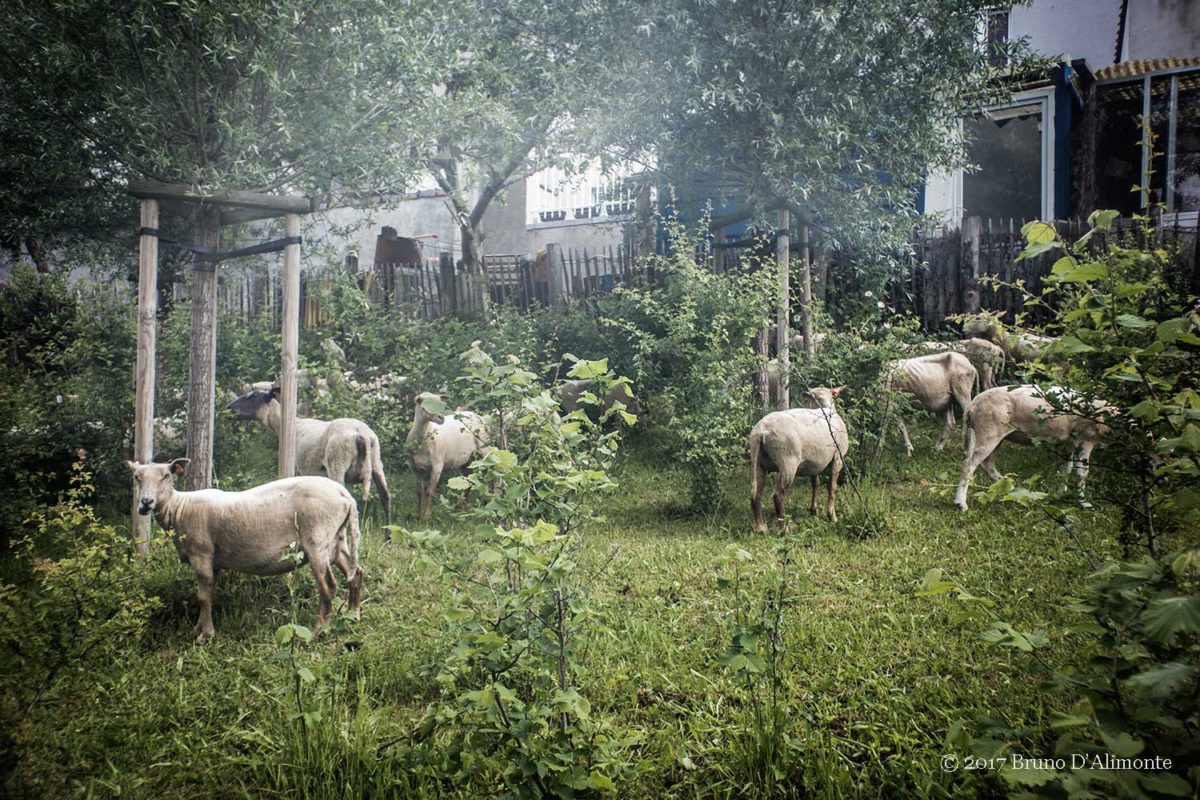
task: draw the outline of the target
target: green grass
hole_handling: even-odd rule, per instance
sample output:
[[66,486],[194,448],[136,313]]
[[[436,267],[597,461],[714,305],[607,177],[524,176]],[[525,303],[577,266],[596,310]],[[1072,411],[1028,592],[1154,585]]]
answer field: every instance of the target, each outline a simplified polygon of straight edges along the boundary
[[[421,666],[439,660],[449,639],[441,613],[451,588],[401,540],[385,545],[374,507],[369,512],[361,556],[368,576],[362,622],[344,624],[306,649],[301,658],[319,671],[315,698],[325,715],[305,740],[287,714],[285,665],[273,659],[275,627],[290,620],[310,624],[316,605],[312,576],[304,569],[293,582],[294,605],[285,580],[222,575],[215,606],[216,639],[206,647],[192,645],[194,580],[164,541],[156,549],[147,576],[163,601],[143,645],[39,704],[23,722],[7,788],[18,796],[212,797],[217,796],[359,797],[472,795],[422,776],[404,759],[412,728],[438,690]],[[1050,713],[1025,655],[983,645],[978,623],[959,620],[954,602],[914,596],[925,571],[938,566],[975,592],[992,598],[1007,620],[1051,634],[1048,660],[1061,663],[1074,654],[1064,602],[1088,571],[1071,543],[1018,508],[977,505],[964,517],[950,503],[959,453],[929,454],[929,430],[912,461],[893,455],[839,494],[839,524],[807,517],[807,487],[795,491],[790,601],[785,620],[787,729],[792,745],[773,793],[780,796],[847,797],[953,796],[1001,793],[1000,784],[940,771],[944,734],[955,721],[989,715],[1035,725]],[[758,588],[776,564],[776,538],[751,533],[746,469],[730,472],[716,513],[704,518],[687,513],[687,475],[635,448],[616,471],[622,489],[601,503],[607,520],[587,531],[578,559],[602,624],[588,642],[577,682],[598,712],[612,716],[618,734],[637,736],[629,754],[637,770],[621,797],[741,797],[755,792],[744,695],[716,659],[727,646],[734,594],[718,587],[732,545],[750,552],[745,578]],[[1051,472],[1050,454],[1013,448],[999,457],[1002,471]],[[1086,513],[1086,546],[1111,553],[1113,538],[1103,507]],[[415,526],[412,476],[392,475],[399,524]],[[429,525],[455,534],[456,546],[469,547],[468,526],[440,507]],[[860,535],[864,498],[873,518],[886,521],[874,536]]]

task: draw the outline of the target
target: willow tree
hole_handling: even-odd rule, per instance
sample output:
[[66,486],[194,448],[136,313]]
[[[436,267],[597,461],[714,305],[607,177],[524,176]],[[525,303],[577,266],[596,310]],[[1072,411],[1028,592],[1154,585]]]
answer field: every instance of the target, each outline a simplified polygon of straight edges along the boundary
[[[410,139],[451,51],[429,35],[436,10],[419,0],[329,0],[314,3],[295,0],[18,0],[8,4],[0,34],[0,122],[6,137],[35,152],[41,140],[55,144],[44,153],[58,162],[24,170],[10,159],[0,161],[13,172],[6,205],[41,213],[4,213],[3,219],[33,226],[50,222],[63,206],[60,191],[98,206],[115,204],[130,179],[187,184],[206,197],[232,190],[315,195],[385,188],[411,172]],[[213,424],[216,276],[211,260],[192,260],[192,333],[188,409],[189,487],[202,488],[210,482],[209,446]],[[210,202],[182,205],[192,244],[217,251],[221,218]],[[60,174],[78,181],[76,186],[43,187],[36,182]]]
[[463,267],[474,272],[482,265],[482,220],[489,207],[512,182],[552,163],[570,165],[570,159],[595,155],[597,150],[586,135],[591,117],[609,107],[610,73],[621,69],[629,56],[630,28],[619,4],[602,0],[583,0],[569,4],[545,0],[496,0],[485,3],[445,0],[436,38],[455,43],[456,61],[438,86],[435,119],[422,148],[426,166],[442,189],[460,228]]

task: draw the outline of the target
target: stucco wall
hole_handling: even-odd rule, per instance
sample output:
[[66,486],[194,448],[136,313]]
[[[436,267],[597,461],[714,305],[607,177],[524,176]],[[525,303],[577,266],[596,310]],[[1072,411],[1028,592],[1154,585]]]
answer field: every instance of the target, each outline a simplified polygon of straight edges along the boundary
[[1123,60],[1177,57],[1182,58],[1200,56],[1200,0],[1130,0]]
[[[1055,56],[1065,55],[1070,59],[1085,58],[1093,70],[1113,63],[1121,0],[1035,0],[1031,5],[1013,7],[1009,20],[1009,38],[1028,37],[1031,47],[1041,54]],[[1137,5],[1140,0],[1131,0],[1131,5]]]

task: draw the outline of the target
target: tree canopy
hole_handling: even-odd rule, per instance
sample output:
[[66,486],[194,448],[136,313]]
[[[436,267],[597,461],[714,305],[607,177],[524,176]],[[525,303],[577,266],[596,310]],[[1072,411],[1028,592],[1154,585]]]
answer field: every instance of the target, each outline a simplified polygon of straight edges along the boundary
[[19,0],[6,6],[6,23],[0,30],[0,104],[1,227],[11,233],[87,230],[87,213],[111,204],[131,177],[190,184],[204,188],[317,193],[401,183],[413,170],[408,143],[450,54],[430,35],[437,12],[433,6],[414,1],[348,0],[316,3],[198,0],[165,3],[154,0]]

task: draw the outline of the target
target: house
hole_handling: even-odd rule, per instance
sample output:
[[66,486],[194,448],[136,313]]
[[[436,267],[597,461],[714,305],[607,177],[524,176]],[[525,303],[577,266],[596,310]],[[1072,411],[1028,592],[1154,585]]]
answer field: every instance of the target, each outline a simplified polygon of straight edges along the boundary
[[[921,209],[956,227],[968,216],[1018,219],[1083,217],[1098,208],[1115,208],[1128,215],[1159,204],[1181,222],[1193,221],[1200,206],[1200,3],[1195,0],[1035,0],[990,20],[988,36],[1025,37],[1036,52],[1056,58],[1057,64],[1045,81],[1020,87],[1007,102],[986,108],[961,123],[973,169],[929,175],[921,197]],[[1144,137],[1142,120],[1146,120],[1153,137]]]

